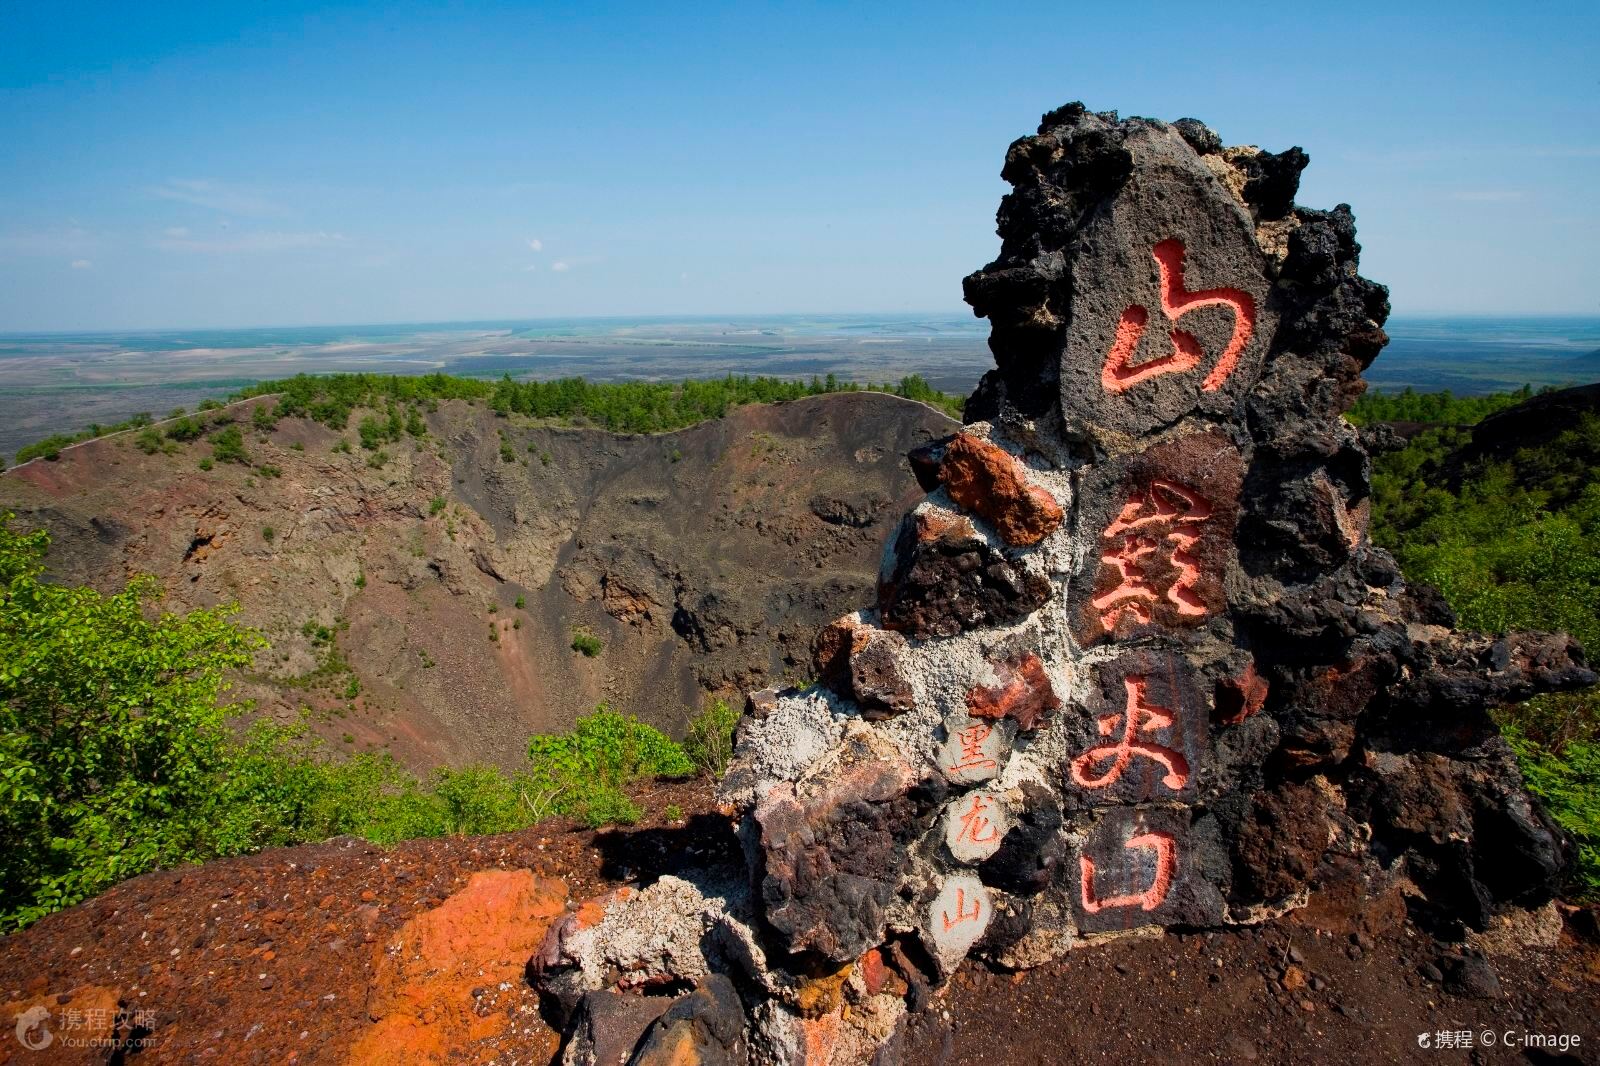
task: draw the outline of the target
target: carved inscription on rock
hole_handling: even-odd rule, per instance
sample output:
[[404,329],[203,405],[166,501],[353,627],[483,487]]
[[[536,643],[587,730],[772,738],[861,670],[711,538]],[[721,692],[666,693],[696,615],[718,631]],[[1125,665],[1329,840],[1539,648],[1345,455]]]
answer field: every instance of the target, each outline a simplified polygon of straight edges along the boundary
[[1085,561],[1089,592],[1079,605],[1080,636],[1085,644],[1106,639],[1129,639],[1162,631],[1192,629],[1225,611],[1224,581],[1233,546],[1243,468],[1236,448],[1221,433],[1201,433],[1166,441],[1091,475],[1095,503],[1085,506],[1082,534],[1096,545]]

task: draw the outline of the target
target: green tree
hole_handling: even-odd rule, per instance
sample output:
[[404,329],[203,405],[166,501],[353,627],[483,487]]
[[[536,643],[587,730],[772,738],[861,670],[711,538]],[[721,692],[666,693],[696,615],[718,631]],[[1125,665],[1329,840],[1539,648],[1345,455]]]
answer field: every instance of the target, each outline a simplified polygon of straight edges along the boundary
[[229,738],[224,719],[239,708],[219,701],[227,690],[223,672],[248,665],[261,639],[229,622],[231,607],[184,614],[156,613],[156,585],[143,579],[112,595],[40,581],[48,535],[15,531],[7,514],[0,516],[0,928],[16,927],[154,866],[212,855],[209,826],[216,774],[228,759]]

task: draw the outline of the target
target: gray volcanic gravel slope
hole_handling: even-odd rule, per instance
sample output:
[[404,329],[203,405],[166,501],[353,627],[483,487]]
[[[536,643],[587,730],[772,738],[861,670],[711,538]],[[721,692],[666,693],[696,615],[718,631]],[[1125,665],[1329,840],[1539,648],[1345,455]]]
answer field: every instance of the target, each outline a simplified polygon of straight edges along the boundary
[[[124,433],[0,474],[0,508],[16,511],[20,527],[47,527],[55,539],[48,562],[57,578],[111,589],[138,572],[156,576],[171,610],[238,601],[241,620],[262,630],[273,644],[238,689],[280,718],[309,705],[317,729],[345,750],[386,747],[413,767],[481,760],[515,765],[531,732],[559,730],[603,700],[674,731],[710,692],[734,693],[766,677],[806,677],[814,630],[873,588],[883,543],[899,514],[920,494],[902,456],[954,427],[952,420],[923,405],[880,394],[837,394],[782,404],[737,408],[726,417],[668,434],[646,436],[544,426],[454,401],[429,414],[429,440],[386,446],[390,462],[374,469],[361,449],[336,454],[337,434],[317,423],[285,418],[268,434],[247,427],[253,400],[234,407],[255,470],[230,463],[197,469],[211,447],[202,440],[171,454],[143,455]],[[604,649],[591,659],[570,648],[576,628],[599,637]]]

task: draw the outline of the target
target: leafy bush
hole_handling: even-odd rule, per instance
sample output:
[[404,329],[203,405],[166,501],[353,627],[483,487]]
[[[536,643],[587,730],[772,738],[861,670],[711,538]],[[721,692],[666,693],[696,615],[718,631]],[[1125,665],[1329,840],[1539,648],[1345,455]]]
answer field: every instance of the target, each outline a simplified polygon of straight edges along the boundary
[[239,705],[222,703],[224,670],[247,665],[262,640],[227,621],[232,609],[198,610],[185,615],[149,614],[157,599],[154,581],[141,580],[112,595],[40,581],[47,535],[15,532],[9,514],[0,517],[0,928],[14,928],[158,864],[182,862],[217,854],[211,803],[218,775],[228,763],[229,738],[225,720]]
[[253,408],[251,421],[254,428],[263,432],[269,432],[275,429],[277,424],[277,419],[274,413],[274,405],[268,403],[259,404]]
[[681,747],[651,726],[602,704],[590,715],[579,717],[572,733],[534,736],[529,744],[530,778],[540,795],[548,796],[550,811],[579,818],[591,826],[638,821],[640,811],[623,790],[630,784],[644,777],[685,777],[695,772],[695,767]]
[[430,500],[429,507],[429,513],[430,517],[436,516],[444,510],[447,504],[446,498],[441,495],[437,495]]
[[603,643],[597,636],[584,630],[574,630],[571,646],[572,650],[579,652],[588,658],[596,657],[603,649]]
[[720,778],[725,772],[732,755],[734,733],[741,716],[725,699],[717,698],[691,719],[683,746],[685,753],[701,772],[715,778]]
[[[386,753],[366,752],[336,758],[310,730],[306,715],[287,726],[259,720],[239,736],[227,724],[245,705],[225,702],[225,672],[245,668],[265,641],[230,621],[231,608],[156,614],[154,584],[143,579],[112,595],[40,581],[47,535],[15,532],[9,515],[0,516],[0,932],[15,929],[145,870],[352,833],[382,843],[448,833],[494,833],[524,828],[552,814],[570,814],[594,825],[635,821],[640,813],[624,790],[643,777],[691,775],[696,766],[679,746],[650,726],[601,706],[567,734],[532,738],[527,769],[516,774],[481,766],[437,770],[424,781],[409,774]],[[311,620],[301,630],[343,670],[333,645],[335,630]]]
[[169,424],[163,432],[169,440],[180,442],[187,442],[197,439],[204,433],[205,427],[204,421],[194,416],[179,417]]
[[14,460],[18,466],[35,458],[43,458],[49,461],[58,461],[61,449],[76,442],[77,438],[64,435],[54,435],[43,440],[19,449]]
[[173,446],[165,441],[161,432],[153,427],[146,427],[135,438],[135,445],[139,450],[148,455],[163,451]]
[[1557,747],[1550,747],[1529,738],[1514,715],[1507,714],[1502,719],[1503,730],[1517,755],[1528,788],[1541,798],[1554,820],[1573,836],[1578,849],[1569,879],[1579,890],[1581,895],[1592,901],[1600,897],[1600,742],[1594,739],[1570,741]]
[[238,426],[229,424],[210,437],[213,446],[212,459],[217,462],[227,462],[248,465],[248,456],[244,449],[242,434]]
[[209,457],[202,457],[198,462],[199,469],[203,471],[208,471],[212,470],[214,465],[213,460]]

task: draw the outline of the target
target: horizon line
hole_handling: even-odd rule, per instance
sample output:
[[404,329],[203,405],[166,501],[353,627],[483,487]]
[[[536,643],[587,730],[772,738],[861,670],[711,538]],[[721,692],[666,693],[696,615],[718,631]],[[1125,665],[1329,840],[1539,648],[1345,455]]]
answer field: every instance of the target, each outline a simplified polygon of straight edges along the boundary
[[[551,315],[524,317],[477,317],[473,318],[256,324],[248,325],[208,325],[26,329],[0,329],[0,338],[89,336],[99,334],[164,334],[200,331],[245,332],[278,329],[328,329],[454,327],[553,322],[588,322],[666,320],[688,321],[767,320],[786,318],[847,318],[960,316],[983,322],[968,309],[965,313],[954,310],[812,311],[709,313],[674,312],[670,313]],[[1414,310],[1391,313],[1386,322],[1409,319],[1600,319],[1600,310],[1580,311],[1464,311]]]

